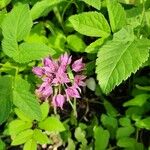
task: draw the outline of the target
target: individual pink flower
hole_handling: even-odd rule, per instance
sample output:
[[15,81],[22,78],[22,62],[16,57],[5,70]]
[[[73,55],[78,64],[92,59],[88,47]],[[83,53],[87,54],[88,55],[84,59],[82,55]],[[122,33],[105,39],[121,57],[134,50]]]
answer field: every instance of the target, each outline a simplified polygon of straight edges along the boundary
[[46,99],[50,96],[53,92],[52,88],[49,83],[45,82],[43,82],[41,86],[40,85],[39,89],[36,90],[36,93],[39,98]]
[[74,81],[73,86],[79,90],[81,92],[80,86],[84,87],[85,86],[86,86],[85,82],[82,80],[85,80],[86,76],[82,75],[77,75],[74,77]]
[[49,58],[47,57],[48,58],[44,58],[43,61],[44,67],[43,67],[45,71],[45,73],[55,73],[56,72],[58,68],[58,64]]
[[67,99],[74,98],[80,98],[80,96],[78,91],[74,86],[70,86],[72,87],[69,87],[65,90],[67,98]]
[[33,67],[32,72],[38,76],[41,77],[44,75],[43,69],[40,67]]
[[86,64],[82,63],[82,58],[81,58],[77,60],[72,64],[72,70],[76,72],[79,72],[84,69],[85,65]]
[[59,63],[60,61],[60,65],[64,71],[65,70],[67,69],[67,64],[68,66],[71,62],[71,56],[69,56],[66,52],[65,54],[60,56]]
[[54,96],[53,95],[52,104],[55,108],[60,107],[62,110],[63,108],[63,104],[64,106],[65,99],[64,95],[59,94]]
[[55,78],[54,78],[52,83],[56,84],[60,84],[69,83],[70,81],[68,77],[67,73],[65,73],[63,69],[60,67],[57,72]]

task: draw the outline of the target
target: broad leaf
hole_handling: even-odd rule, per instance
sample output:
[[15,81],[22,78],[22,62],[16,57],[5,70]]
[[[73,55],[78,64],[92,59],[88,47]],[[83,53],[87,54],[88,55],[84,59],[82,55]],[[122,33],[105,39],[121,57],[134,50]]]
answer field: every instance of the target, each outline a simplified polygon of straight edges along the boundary
[[9,133],[12,137],[16,135],[22,131],[23,131],[32,127],[32,122],[27,122],[17,119],[18,120],[13,120],[13,121],[9,123],[8,129]]
[[15,85],[13,93],[13,101],[14,105],[15,105],[28,116],[32,119],[40,120],[42,116],[41,113],[40,106],[38,102],[38,101],[34,95],[29,92],[31,91],[28,91],[26,87],[28,87],[28,85],[27,81],[24,80],[20,78],[19,78],[15,80]]
[[0,111],[0,124],[4,122],[8,117],[10,113],[12,104],[12,80],[11,78],[7,76],[2,76],[4,77],[0,77],[0,108],[1,106]]
[[139,120],[136,122],[136,126],[140,128],[144,128],[148,130],[150,130],[150,117],[147,117],[147,118],[140,120]]
[[119,120],[120,125],[124,127],[127,127],[131,126],[131,120],[129,118],[125,117],[121,118]]
[[42,129],[47,130],[45,131],[57,132],[61,132],[65,130],[65,127],[64,126],[58,118],[54,117],[49,117],[47,118],[43,121],[39,123],[39,127]]
[[122,27],[126,25],[126,14],[124,9],[121,5],[121,4],[118,3],[117,0],[107,0],[107,6],[109,17],[111,28],[113,32],[115,32],[122,28]]
[[0,150],[6,150],[6,145],[0,138]]
[[83,1],[89,5],[90,5],[98,10],[102,9],[101,8],[101,0],[81,0]]
[[39,1],[32,7],[31,12],[32,19],[34,20],[40,17],[48,14],[48,12],[50,12],[55,6],[65,0],[42,0],[44,1]]
[[33,130],[29,129],[21,132],[16,136],[15,136],[11,144],[12,145],[20,145],[26,142],[32,138],[33,134]]
[[0,9],[1,9],[7,6],[11,1],[12,0],[0,0]]
[[41,144],[41,145],[50,143],[50,140],[45,133],[44,133],[40,130],[39,129],[35,129],[33,133],[33,138],[37,143]]
[[23,150],[37,150],[37,145],[35,141],[36,140],[30,139],[24,144]]
[[100,37],[105,37],[109,36],[110,32],[110,28],[107,21],[104,16],[100,13],[96,12],[86,12],[76,15],[74,15],[69,18],[69,20],[72,24],[75,30],[82,34],[89,36]]
[[97,67],[96,68],[97,78],[101,87],[102,91],[106,94],[107,94],[113,90],[115,86],[119,85],[122,81],[127,79],[131,74],[136,72],[148,58],[149,56],[149,49],[148,49],[150,45],[148,39],[134,39],[134,35],[133,35],[131,30],[128,30],[124,28],[115,34],[113,40],[108,42],[103,46],[100,49],[96,63]]
[[94,130],[95,145],[95,150],[106,150],[107,146],[108,146],[110,134],[109,134],[108,130],[105,130],[101,127],[95,127]]

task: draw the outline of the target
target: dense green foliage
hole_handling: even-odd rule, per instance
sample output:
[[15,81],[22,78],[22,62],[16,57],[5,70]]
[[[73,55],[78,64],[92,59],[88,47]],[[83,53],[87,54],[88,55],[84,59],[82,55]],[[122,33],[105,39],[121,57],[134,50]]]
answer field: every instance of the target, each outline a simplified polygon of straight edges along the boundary
[[[28,150],[55,149],[76,150],[74,149],[87,150],[116,150],[120,149],[131,150],[143,150],[150,149],[150,118],[149,114],[150,110],[150,60],[149,56],[150,40],[150,0],[0,0],[0,61],[0,140],[0,150],[18,149]],[[66,52],[72,55],[72,59],[74,59],[82,57],[86,67],[84,72],[87,77],[86,82],[86,87],[82,90],[82,94],[81,98],[77,100],[77,119],[74,115],[71,107],[66,103],[63,110],[58,109],[56,113],[49,101],[42,101],[38,99],[34,91],[41,82],[32,72],[33,66],[41,66],[41,62],[42,58],[49,56],[55,59]],[[70,69],[70,75],[73,76]]]

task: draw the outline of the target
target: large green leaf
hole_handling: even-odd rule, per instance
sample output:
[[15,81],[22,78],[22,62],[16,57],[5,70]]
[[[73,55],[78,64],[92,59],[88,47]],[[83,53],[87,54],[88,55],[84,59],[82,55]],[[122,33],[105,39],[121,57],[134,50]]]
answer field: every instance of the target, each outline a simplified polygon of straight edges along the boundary
[[147,39],[135,39],[131,29],[125,28],[123,28],[123,29],[116,33],[114,36],[113,40],[108,42],[103,46],[100,49],[96,63],[97,67],[96,68],[97,78],[101,87],[102,91],[106,94],[113,90],[115,86],[120,84],[122,81],[127,79],[131,74],[136,72],[148,58],[149,56],[149,51],[150,41]]
[[38,102],[38,101],[33,94],[32,95],[28,89],[27,91],[28,87],[28,82],[20,78],[18,78],[15,80],[15,84],[13,92],[13,103],[28,116],[32,119],[40,120],[42,116],[40,106]]
[[11,110],[12,100],[12,80],[11,78],[7,76],[2,76],[4,77],[0,77],[0,108],[1,106],[0,111],[0,124],[4,122],[8,117]]
[[[4,18],[2,25],[2,31],[4,39],[3,39],[2,43],[2,47],[5,54],[12,58],[17,62],[21,63],[25,63],[30,61],[33,60],[38,60],[42,58],[51,54],[52,56],[54,53],[54,51],[46,45],[44,44],[46,43],[37,43],[33,42],[31,43],[27,42],[23,42],[28,36],[30,32],[32,25],[32,20],[30,14],[29,6],[25,4],[18,4],[18,5],[14,7],[10,13]],[[18,42],[22,42],[19,46]]]
[[32,7],[31,11],[31,15],[33,20],[45,15],[52,10],[55,6],[65,0],[42,0],[44,1],[39,1]]
[[109,17],[111,28],[113,32],[114,32],[120,29],[124,26],[126,25],[126,14],[124,9],[121,5],[121,4],[118,3],[117,0],[107,0],[107,6]]
[[99,10],[101,9],[101,0],[81,0],[83,1],[89,5],[90,5],[95,8]]
[[7,6],[11,1],[12,0],[0,0],[0,9],[1,9]]
[[72,24],[75,30],[82,34],[89,36],[100,37],[105,37],[109,36],[110,32],[110,28],[107,21],[104,16],[100,13],[96,12],[86,12],[76,15],[74,15],[69,18],[69,20]]

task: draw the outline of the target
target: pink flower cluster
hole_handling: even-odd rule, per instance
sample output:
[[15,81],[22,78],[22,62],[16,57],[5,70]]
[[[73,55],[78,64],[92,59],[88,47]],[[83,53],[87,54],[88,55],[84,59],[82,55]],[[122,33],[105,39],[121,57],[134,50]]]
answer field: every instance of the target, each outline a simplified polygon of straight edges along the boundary
[[[66,101],[70,100],[73,98],[80,98],[81,87],[85,86],[85,84],[84,79],[87,78],[83,75],[81,75],[81,71],[84,69],[85,65],[86,64],[82,63],[82,58],[81,58],[77,60],[72,63],[72,57],[65,53],[65,54],[60,56],[60,58],[56,61],[55,61],[48,57],[43,59],[43,66],[41,67],[35,67],[32,69],[33,73],[37,75],[38,77],[42,79],[43,82],[36,91],[37,96],[41,99],[47,100],[52,100],[52,104],[55,108],[59,107],[62,109],[65,102]],[[70,78],[68,74],[69,67],[74,72],[73,79]]]

